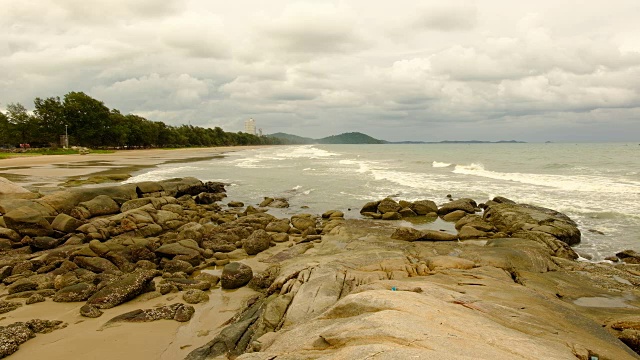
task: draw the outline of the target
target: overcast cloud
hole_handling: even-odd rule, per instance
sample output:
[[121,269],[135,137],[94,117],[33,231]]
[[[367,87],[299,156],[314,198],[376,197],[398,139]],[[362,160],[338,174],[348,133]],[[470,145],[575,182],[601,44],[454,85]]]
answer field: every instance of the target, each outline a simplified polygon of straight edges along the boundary
[[162,0],[0,0],[0,110],[17,101],[32,109],[34,97],[61,96],[71,91],[82,91],[104,102],[108,107],[175,125],[220,126],[227,131],[242,131],[244,120],[252,116],[265,133],[283,132],[312,137],[322,137],[343,132],[360,131],[381,139],[437,141],[447,139],[551,141],[639,141],[640,127],[640,3],[636,0],[586,1],[541,0],[533,2],[503,0],[469,1],[281,1],[238,0],[231,2]]

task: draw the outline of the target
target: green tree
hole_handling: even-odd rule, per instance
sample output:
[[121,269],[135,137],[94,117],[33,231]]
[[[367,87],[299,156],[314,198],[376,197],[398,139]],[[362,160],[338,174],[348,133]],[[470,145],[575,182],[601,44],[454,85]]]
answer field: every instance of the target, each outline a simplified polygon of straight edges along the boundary
[[69,125],[69,133],[72,138],[78,145],[87,146],[99,146],[108,145],[105,141],[104,135],[107,133],[110,125],[110,110],[101,102],[81,92],[70,92],[64,96],[63,106],[65,118]]
[[14,134],[13,124],[11,124],[8,117],[4,113],[0,112],[0,147],[6,146],[10,146],[15,145],[14,141],[13,132]]
[[65,123],[64,108],[59,97],[50,97],[45,99],[37,98],[34,101],[35,108],[34,113],[35,117],[35,121],[38,127],[38,142],[43,142],[51,144],[53,146],[59,144],[60,135],[65,134]]
[[14,142],[23,143],[30,143],[39,138],[36,133],[37,131],[37,125],[34,119],[23,105],[19,103],[12,103],[7,105],[7,113],[9,121],[12,125],[13,131],[12,135],[15,139]]

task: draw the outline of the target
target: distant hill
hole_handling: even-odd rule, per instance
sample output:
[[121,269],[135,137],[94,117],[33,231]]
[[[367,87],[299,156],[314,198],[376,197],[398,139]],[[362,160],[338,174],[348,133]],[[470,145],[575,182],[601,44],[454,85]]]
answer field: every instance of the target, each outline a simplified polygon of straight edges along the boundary
[[317,140],[311,138],[303,137],[295,135],[279,132],[280,133],[275,133],[267,136],[283,140],[287,143],[294,144],[312,144],[317,143]]
[[339,135],[335,135],[319,139],[314,139],[283,133],[275,133],[267,136],[277,138],[289,144],[384,144],[386,141],[376,139],[368,135],[357,132],[351,132],[349,133],[344,133]]
[[318,140],[318,143],[323,144],[383,144],[387,142],[385,141],[376,139],[372,137],[362,133],[356,132],[352,132],[348,133],[343,133],[343,134],[326,137]]
[[335,135],[319,139],[314,139],[280,132],[266,136],[278,139],[283,143],[288,144],[486,144],[509,143],[525,143],[525,142],[513,140],[490,141],[468,140],[448,140],[436,142],[412,141],[406,141],[392,142],[376,139],[368,135],[358,132],[352,132]]

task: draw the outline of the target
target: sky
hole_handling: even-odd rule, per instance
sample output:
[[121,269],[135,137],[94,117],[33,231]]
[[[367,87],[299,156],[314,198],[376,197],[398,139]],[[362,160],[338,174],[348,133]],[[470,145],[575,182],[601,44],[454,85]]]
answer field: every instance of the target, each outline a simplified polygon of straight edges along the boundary
[[71,91],[82,91],[115,109],[172,125],[219,126],[226,131],[242,131],[245,119],[253,118],[265,134],[281,132],[317,138],[356,130],[389,141],[489,140],[554,141],[640,141],[640,0],[583,1],[535,0],[418,1],[396,0],[305,1],[115,0],[0,0],[0,111],[10,103],[21,103],[32,110],[35,97],[62,96]]

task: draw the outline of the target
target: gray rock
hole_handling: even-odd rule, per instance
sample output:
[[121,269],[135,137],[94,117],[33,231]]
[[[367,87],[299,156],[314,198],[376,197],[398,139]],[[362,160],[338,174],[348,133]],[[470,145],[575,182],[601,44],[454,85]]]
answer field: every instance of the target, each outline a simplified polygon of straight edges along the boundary
[[177,259],[169,260],[163,259],[161,264],[163,271],[170,272],[170,273],[183,272],[189,274],[191,274],[194,270],[193,266],[188,262],[181,260],[175,260]]
[[84,317],[92,318],[96,318],[100,317],[103,313],[103,311],[92,305],[90,305],[84,304],[80,309],[80,315]]
[[113,273],[118,272],[119,268],[110,261],[104,258],[96,257],[76,256],[73,262],[80,267],[96,273],[108,272]]
[[130,300],[148,290],[150,285],[157,273],[156,271],[146,270],[138,270],[130,274],[125,275],[119,279],[109,284],[100,290],[88,299],[87,304],[96,306],[101,309],[106,309],[114,307],[122,303]]
[[394,200],[390,198],[386,198],[381,201],[380,202],[377,208],[377,211],[383,214],[390,212],[398,212],[401,210],[401,206]]
[[413,228],[405,227],[398,227],[391,236],[392,239],[407,241],[415,241],[420,239],[424,236],[421,231]]
[[291,224],[297,229],[301,231],[303,231],[309,228],[310,227],[315,227],[316,223],[316,221],[311,214],[298,214],[300,215],[296,215],[292,216],[291,220]]
[[256,230],[246,239],[242,240],[242,248],[246,251],[248,255],[255,255],[263,251],[268,249],[271,241],[271,237],[266,231],[262,230]]
[[204,291],[195,289],[191,289],[186,291],[183,295],[183,299],[186,303],[191,304],[196,304],[209,301],[209,297]]
[[6,223],[7,227],[17,232],[23,236],[49,236],[53,234],[53,229],[49,222],[45,218],[42,213],[30,207],[24,206],[11,211],[3,215],[4,222]]
[[120,207],[111,197],[104,195],[99,195],[89,201],[79,203],[77,207],[71,212],[71,216],[80,219],[86,219],[92,217],[98,216],[115,214],[120,212]]
[[390,211],[392,212],[386,212],[382,214],[382,220],[400,220],[402,219],[402,215],[400,213]]
[[63,213],[57,215],[52,224],[53,229],[61,232],[68,233],[74,232],[77,228],[84,224],[83,222],[75,218]]
[[485,232],[476,229],[468,225],[465,225],[459,230],[458,237],[462,240],[474,239],[479,238],[483,238],[489,236],[489,234]]
[[422,215],[420,216],[426,215],[430,213],[437,213],[438,209],[436,203],[430,200],[420,200],[412,203],[410,207],[417,215]]
[[44,296],[36,293],[27,298],[27,299],[25,302],[26,305],[29,305],[41,302],[43,302],[46,300]]
[[288,219],[282,219],[274,221],[273,221],[266,225],[265,231],[269,232],[286,233],[289,231],[290,227],[290,220]]
[[422,236],[419,240],[434,241],[454,241],[458,240],[458,236],[453,234],[446,233],[446,232],[431,230],[426,230],[422,231]]
[[0,314],[3,314],[14,310],[22,306],[22,304],[18,302],[12,302],[8,301],[0,300]]
[[640,264],[640,253],[637,252],[633,250],[625,250],[620,252],[616,253],[616,256],[624,262],[628,264]]
[[0,238],[8,239],[14,242],[17,242],[21,240],[20,236],[16,231],[0,226]]
[[41,250],[45,250],[52,249],[56,247],[61,243],[62,239],[56,239],[51,237],[45,236],[41,237],[36,237],[32,238],[28,245],[30,245],[35,248]]
[[443,215],[442,218],[443,220],[449,222],[456,222],[461,219],[468,215],[468,213],[462,210],[456,210]]
[[400,210],[399,213],[403,218],[410,217],[414,217],[418,215],[414,212],[414,211],[409,208],[404,208]]
[[221,287],[224,289],[235,289],[241,287],[245,285],[253,278],[253,272],[250,266],[237,262],[233,262],[226,265],[223,269],[221,279]]
[[94,285],[86,283],[79,283],[72,285],[68,286],[61,289],[54,295],[53,300],[55,302],[74,302],[85,301],[90,297],[96,292],[96,288]]
[[440,206],[438,210],[438,215],[442,216],[457,210],[461,210],[467,213],[471,214],[475,213],[475,209],[477,208],[477,203],[473,200],[468,198],[465,198],[451,201]]
[[38,288],[38,284],[35,282],[29,279],[24,278],[16,281],[7,287],[7,290],[8,294],[13,294],[26,291],[35,290]]
[[372,202],[369,202],[364,205],[360,211],[360,214],[364,215],[366,213],[377,213],[378,209],[378,205],[380,204],[380,201],[376,201]]
[[148,322],[162,320],[173,320],[181,322],[189,321],[195,312],[194,306],[177,303],[166,306],[159,307],[151,309],[141,309],[128,312],[115,317],[109,320],[105,325],[106,326],[120,322]]
[[535,232],[547,234],[568,245],[574,245],[579,243],[581,238],[581,234],[575,222],[563,214],[553,210],[524,204],[506,204],[495,203],[488,206],[483,215],[483,219],[496,227],[499,231],[507,233],[526,232]]

